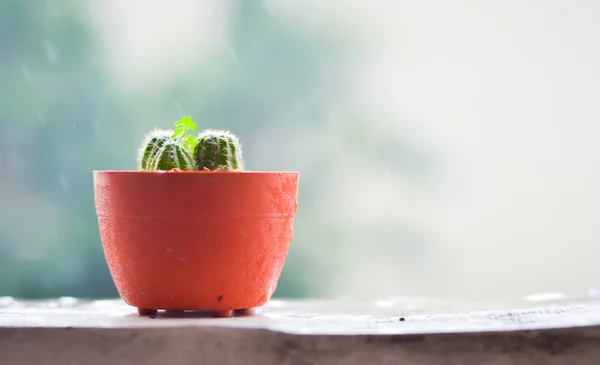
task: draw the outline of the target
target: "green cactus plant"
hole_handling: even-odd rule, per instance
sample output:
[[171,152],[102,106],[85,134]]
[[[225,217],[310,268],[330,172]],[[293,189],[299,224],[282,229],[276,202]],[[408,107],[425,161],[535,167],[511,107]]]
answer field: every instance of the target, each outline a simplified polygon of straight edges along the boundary
[[196,126],[191,117],[186,116],[175,123],[174,130],[155,130],[149,133],[144,140],[142,147],[139,152],[138,160],[140,169],[149,171],[178,169],[183,170],[196,170],[196,165],[192,154],[195,147],[196,141],[194,137],[186,132],[189,130],[195,130]]
[[148,161],[152,160],[158,152],[164,145],[166,141],[170,139],[173,132],[172,130],[164,130],[156,129],[150,132],[146,137],[138,154],[138,165],[139,169],[144,170],[149,170]]
[[179,141],[172,139],[168,139],[158,152],[154,155],[152,159],[148,161],[148,170],[156,171],[161,170],[167,171],[172,169],[187,170],[195,170],[196,166],[194,159],[190,151]]
[[243,170],[242,155],[242,151],[240,143],[237,137],[228,131],[214,130],[209,129],[202,132],[197,138],[193,156],[198,170],[223,171],[228,171]]
[[154,130],[146,136],[138,157],[140,170],[154,171],[161,170],[165,171],[172,170],[236,171],[243,170],[241,145],[237,137],[228,131],[208,129],[199,134],[197,139],[187,131],[197,129],[191,117],[187,116],[175,123],[173,130]]

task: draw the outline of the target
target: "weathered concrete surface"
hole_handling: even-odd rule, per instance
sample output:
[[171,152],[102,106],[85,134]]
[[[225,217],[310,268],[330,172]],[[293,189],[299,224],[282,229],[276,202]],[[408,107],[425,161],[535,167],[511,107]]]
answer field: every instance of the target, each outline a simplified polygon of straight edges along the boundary
[[117,300],[83,302],[70,298],[41,302],[17,302],[10,298],[0,298],[0,364],[87,364],[249,364],[258,365],[281,364],[492,364],[538,364],[548,365],[569,363],[583,365],[600,363],[600,301],[590,301],[575,303],[529,303],[505,304],[471,303],[465,304],[425,299],[397,299],[372,303],[362,303],[342,301],[273,301],[252,316],[224,319],[205,318],[202,313],[160,314],[154,318],[138,317],[134,309]]

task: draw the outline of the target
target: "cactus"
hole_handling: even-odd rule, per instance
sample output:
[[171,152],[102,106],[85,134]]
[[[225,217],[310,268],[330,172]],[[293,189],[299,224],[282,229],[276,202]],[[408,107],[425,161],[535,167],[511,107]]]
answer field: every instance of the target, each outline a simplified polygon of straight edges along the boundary
[[162,170],[196,170],[196,165],[192,155],[196,142],[194,137],[186,132],[189,130],[195,130],[196,126],[191,117],[185,116],[174,124],[174,130],[155,130],[148,134],[139,152],[139,166],[141,170],[147,170],[151,171]]
[[212,171],[221,170],[230,171],[243,169],[242,162],[242,152],[240,142],[236,136],[227,131],[213,130],[204,130],[198,137],[196,146],[194,150],[194,159],[198,170],[208,170]]
[[153,171],[159,170],[170,171],[200,170],[219,171],[229,171],[242,170],[242,152],[240,142],[236,136],[227,131],[215,130],[205,130],[196,138],[187,132],[191,130],[196,130],[196,126],[191,117],[185,116],[174,124],[174,130],[154,130],[145,138],[144,143],[139,153],[139,169]]
[[196,165],[192,155],[186,147],[178,141],[173,139],[168,139],[156,154],[148,162],[148,170],[166,170],[166,171],[174,169],[185,170],[196,170]]
[[166,141],[170,139],[173,132],[172,130],[164,130],[156,129],[148,134],[145,139],[139,152],[138,157],[139,168],[142,170],[150,170],[148,163],[164,145]]

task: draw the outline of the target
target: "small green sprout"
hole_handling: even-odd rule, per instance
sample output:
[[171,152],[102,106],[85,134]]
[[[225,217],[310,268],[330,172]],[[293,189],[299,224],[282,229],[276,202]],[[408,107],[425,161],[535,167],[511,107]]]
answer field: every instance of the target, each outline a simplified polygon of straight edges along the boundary
[[176,141],[178,141],[191,152],[193,152],[196,145],[196,140],[194,136],[187,133],[188,130],[196,130],[197,127],[193,120],[190,116],[185,116],[174,124],[174,131],[171,138]]

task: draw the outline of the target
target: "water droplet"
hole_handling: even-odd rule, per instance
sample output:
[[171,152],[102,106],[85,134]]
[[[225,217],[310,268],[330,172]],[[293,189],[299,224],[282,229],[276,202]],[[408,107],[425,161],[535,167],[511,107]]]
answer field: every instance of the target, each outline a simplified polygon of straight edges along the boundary
[[562,299],[566,296],[565,295],[564,293],[540,293],[536,294],[530,295],[525,298],[528,301],[549,301]]
[[266,0],[262,2],[265,9],[269,14],[273,16],[277,15],[277,8],[275,3],[274,5],[274,1]]
[[294,109],[299,109],[303,107],[305,103],[304,102],[301,98],[295,98],[292,104]]
[[90,122],[92,129],[92,133],[94,136],[98,136],[100,134],[100,130],[97,122],[95,121],[91,121],[93,122]]
[[59,17],[60,14],[53,1],[51,0],[47,0],[46,3],[46,5],[51,16],[55,17]]
[[588,291],[588,297],[595,298],[596,298],[600,297],[600,289],[591,289],[589,290]]
[[9,139],[5,142],[7,142],[7,150],[9,158],[8,161],[10,165],[14,168],[20,169],[25,168],[26,162],[24,158],[20,153],[18,143],[14,140]]
[[237,53],[233,47],[234,46],[228,45],[228,51],[232,58],[234,62],[235,63],[239,65],[240,64],[239,59],[237,55]]
[[174,252],[173,251],[173,249],[171,248],[167,248],[166,247],[165,252],[170,253]]
[[73,131],[74,130],[76,129],[76,125],[74,124],[72,124]]
[[73,297],[59,297],[57,301],[60,308],[61,307],[69,307],[77,305],[79,302],[79,300]]
[[59,61],[58,56],[58,54],[55,48],[53,43],[51,41],[44,39],[42,43],[43,43],[43,47],[45,52],[46,57],[51,64],[55,64]]
[[4,307],[5,308],[13,306],[18,303],[17,302],[13,297],[5,296],[4,297],[0,297],[0,307]]
[[62,190],[69,190],[69,184],[67,180],[65,175],[63,174],[59,174],[58,177],[59,182],[61,186]]
[[181,106],[178,101],[175,101],[174,103],[177,110],[180,116],[181,117],[185,116],[185,115],[181,107]]
[[288,16],[299,10],[299,6],[303,3],[301,1],[287,0],[264,0],[263,5],[265,9],[271,16],[280,18],[284,16]]
[[38,112],[38,116],[37,114],[38,119],[41,123],[42,124],[46,124],[46,121],[42,113],[40,112]]
[[393,304],[393,302],[388,300],[381,300],[376,302],[376,305],[380,307],[391,307]]
[[21,72],[25,80],[29,82],[33,80],[33,77],[28,67],[25,63],[21,63]]

